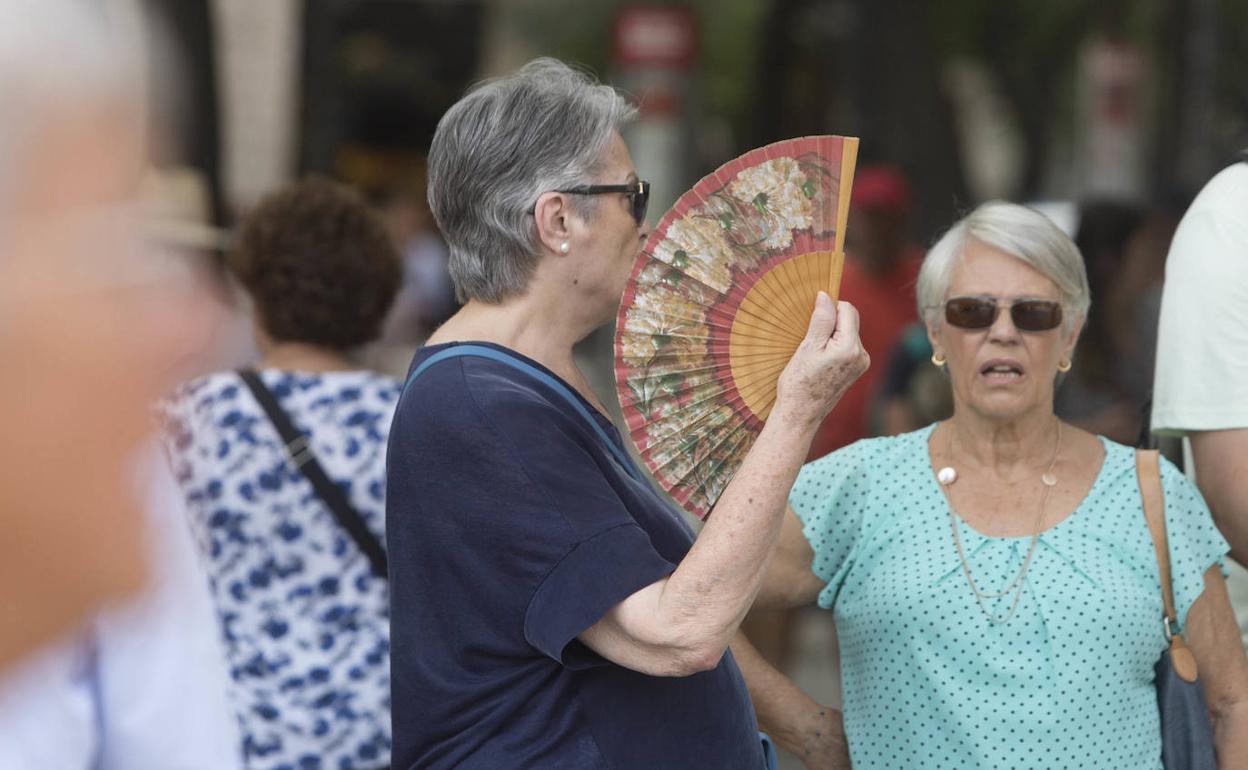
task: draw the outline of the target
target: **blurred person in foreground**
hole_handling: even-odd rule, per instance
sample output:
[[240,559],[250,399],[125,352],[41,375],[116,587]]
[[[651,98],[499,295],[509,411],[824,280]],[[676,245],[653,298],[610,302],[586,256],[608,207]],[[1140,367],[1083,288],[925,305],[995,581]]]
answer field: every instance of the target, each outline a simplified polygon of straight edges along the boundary
[[185,519],[183,502],[158,447],[152,446],[135,463],[128,478],[145,493],[146,515],[142,541],[150,568],[147,588],[124,604],[95,614],[63,640],[37,653],[0,679],[0,769],[19,770],[239,770],[241,762],[236,723],[227,699],[226,672],[206,576]]
[[[1174,237],[1166,262],[1155,375],[1152,430],[1164,434],[1185,435],[1190,446],[1190,469],[1238,563],[1248,566],[1248,154],[1246,150],[1239,161],[1220,172],[1204,187],[1185,214]],[[1248,574],[1237,568],[1231,576],[1232,597],[1240,616],[1243,637],[1248,641]]]
[[57,0],[0,0],[0,272],[0,419],[6,435],[0,451],[0,765],[6,770],[226,770],[239,767],[207,587],[155,439],[150,409],[157,395],[172,384],[186,359],[206,342],[212,306],[186,272],[141,244],[137,236],[137,188],[143,159],[141,78],[127,46],[87,4]]
[[[806,337],[779,378],[776,408],[696,541],[678,512],[644,479],[573,358],[573,344],[612,319],[643,241],[648,185],[638,177],[618,130],[635,112],[614,90],[554,60],[542,59],[471,91],[441,118],[429,157],[429,203],[451,250],[450,269],[464,307],[419,350],[390,435],[387,526],[391,550],[395,766],[403,768],[591,768],[696,767],[761,770],[768,761],[746,686],[757,659],[735,638],[775,541],[786,495],[821,419],[866,365],[852,306],[819,296]],[[785,722],[797,752],[835,751],[828,711],[813,708]]]
[[[1167,646],[1153,540],[1143,512],[1134,450],[1061,422],[1053,413],[1054,382],[1067,370],[1090,304],[1084,263],[1072,241],[1040,213],[1013,204],[989,202],[956,224],[928,251],[917,283],[918,307],[927,324],[935,364],[948,370],[954,396],[953,418],[909,434],[861,441],[805,466],[793,488],[779,547],[759,596],[759,604],[802,605],[815,600],[835,614],[844,691],[844,726],[855,768],[1031,767],[1161,768],[1161,732],[1153,669]],[[1220,566],[1227,548],[1197,490],[1164,459],[1161,467],[1176,613],[1199,669],[1215,729],[1219,764],[1223,769],[1248,767],[1248,661],[1235,630]]]
[[809,458],[814,459],[873,434],[871,419],[872,406],[884,381],[889,358],[907,326],[917,319],[914,307],[914,287],[923,251],[909,241],[909,219],[914,206],[910,183],[897,169],[887,166],[864,166],[856,174],[851,195],[850,220],[847,227],[846,256],[840,291],[841,298],[854,304],[861,314],[862,343],[868,354],[881,365],[869,370],[847,391],[834,414],[820,428],[812,445]]
[[179,361],[203,339],[209,306],[194,285],[174,280],[164,263],[138,246],[135,210],[137,185],[142,163],[142,88],[137,65],[126,55],[130,50],[109,33],[99,10],[65,0],[0,0],[0,231],[0,420],[6,436],[0,447],[0,645],[0,671],[40,645],[66,633],[100,604],[132,595],[143,583],[146,561],[141,489],[134,470],[141,447],[153,436],[149,405],[176,380]]
[[[388,591],[384,563],[385,447],[400,386],[394,379],[354,366],[347,354],[377,338],[401,280],[401,261],[382,225],[355,193],[328,180],[310,179],[272,194],[245,219],[226,263],[252,300],[256,338],[262,357],[255,371],[213,373],[181,386],[163,405],[166,447],[209,573],[231,676],[231,695],[241,729],[247,770],[317,767],[375,770],[389,766],[390,747]],[[300,434],[287,441],[273,415]],[[312,467],[321,468],[328,491],[313,481]]]

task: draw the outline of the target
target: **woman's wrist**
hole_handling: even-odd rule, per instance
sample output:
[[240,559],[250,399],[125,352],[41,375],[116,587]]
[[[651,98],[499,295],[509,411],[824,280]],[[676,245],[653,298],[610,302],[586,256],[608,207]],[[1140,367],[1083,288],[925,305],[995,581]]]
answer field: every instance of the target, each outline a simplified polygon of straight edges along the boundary
[[787,399],[783,397],[778,397],[766,421],[766,425],[773,425],[787,432],[796,432],[799,437],[811,440],[827,413],[812,404],[793,403],[801,399]]
[[772,737],[776,743],[811,767],[849,768],[848,756],[840,711],[819,705],[811,700],[810,705],[803,707],[803,713],[796,718],[787,721],[784,729],[779,729]]

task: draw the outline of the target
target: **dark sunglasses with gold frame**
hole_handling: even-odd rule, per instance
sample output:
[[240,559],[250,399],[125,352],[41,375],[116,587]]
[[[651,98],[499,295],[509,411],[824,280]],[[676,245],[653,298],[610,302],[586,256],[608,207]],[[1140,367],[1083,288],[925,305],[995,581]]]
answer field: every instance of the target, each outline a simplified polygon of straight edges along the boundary
[[[997,299],[990,297],[954,297],[944,303],[944,319],[951,325],[962,329],[977,330],[989,328],[995,323],[1002,305]],[[1011,320],[1018,330],[1026,332],[1042,332],[1052,330],[1061,324],[1063,315],[1061,303],[1053,300],[1037,299],[1019,299],[1004,304],[1009,308]]]

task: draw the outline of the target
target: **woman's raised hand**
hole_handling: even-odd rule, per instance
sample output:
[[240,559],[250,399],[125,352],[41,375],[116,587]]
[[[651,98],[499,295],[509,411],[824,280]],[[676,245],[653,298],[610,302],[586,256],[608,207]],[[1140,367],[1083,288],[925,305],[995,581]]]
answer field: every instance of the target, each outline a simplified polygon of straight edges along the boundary
[[777,398],[772,414],[804,423],[816,425],[822,421],[851,385],[869,367],[870,359],[859,338],[859,314],[852,304],[845,302],[834,303],[826,293],[819,292],[807,332],[780,376],[777,386]]

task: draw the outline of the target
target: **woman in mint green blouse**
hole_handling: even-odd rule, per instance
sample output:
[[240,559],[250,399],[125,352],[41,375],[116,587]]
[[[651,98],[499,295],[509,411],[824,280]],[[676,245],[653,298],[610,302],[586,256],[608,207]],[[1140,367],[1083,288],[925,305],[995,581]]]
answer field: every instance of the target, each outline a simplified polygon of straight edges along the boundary
[[[1018,205],[984,204],[952,228],[929,252],[918,281],[919,304],[935,351],[932,362],[950,374],[956,410],[951,420],[902,436],[864,440],[805,466],[793,488],[781,542],[758,602],[763,605],[799,605],[814,600],[834,613],[839,637],[844,696],[843,733],[854,768],[1161,768],[1161,739],[1153,669],[1165,647],[1157,563],[1141,503],[1133,450],[1059,422],[1052,409],[1055,381],[1066,371],[1089,305],[1085,268],[1076,246],[1044,216]],[[1227,549],[1196,489],[1167,462],[1162,473],[1177,618],[1197,660],[1214,723],[1220,768],[1248,768],[1248,669],[1219,567]],[[753,693],[762,719],[774,709],[820,708],[777,685],[775,693]],[[820,709],[831,729],[840,730],[839,716]]]

